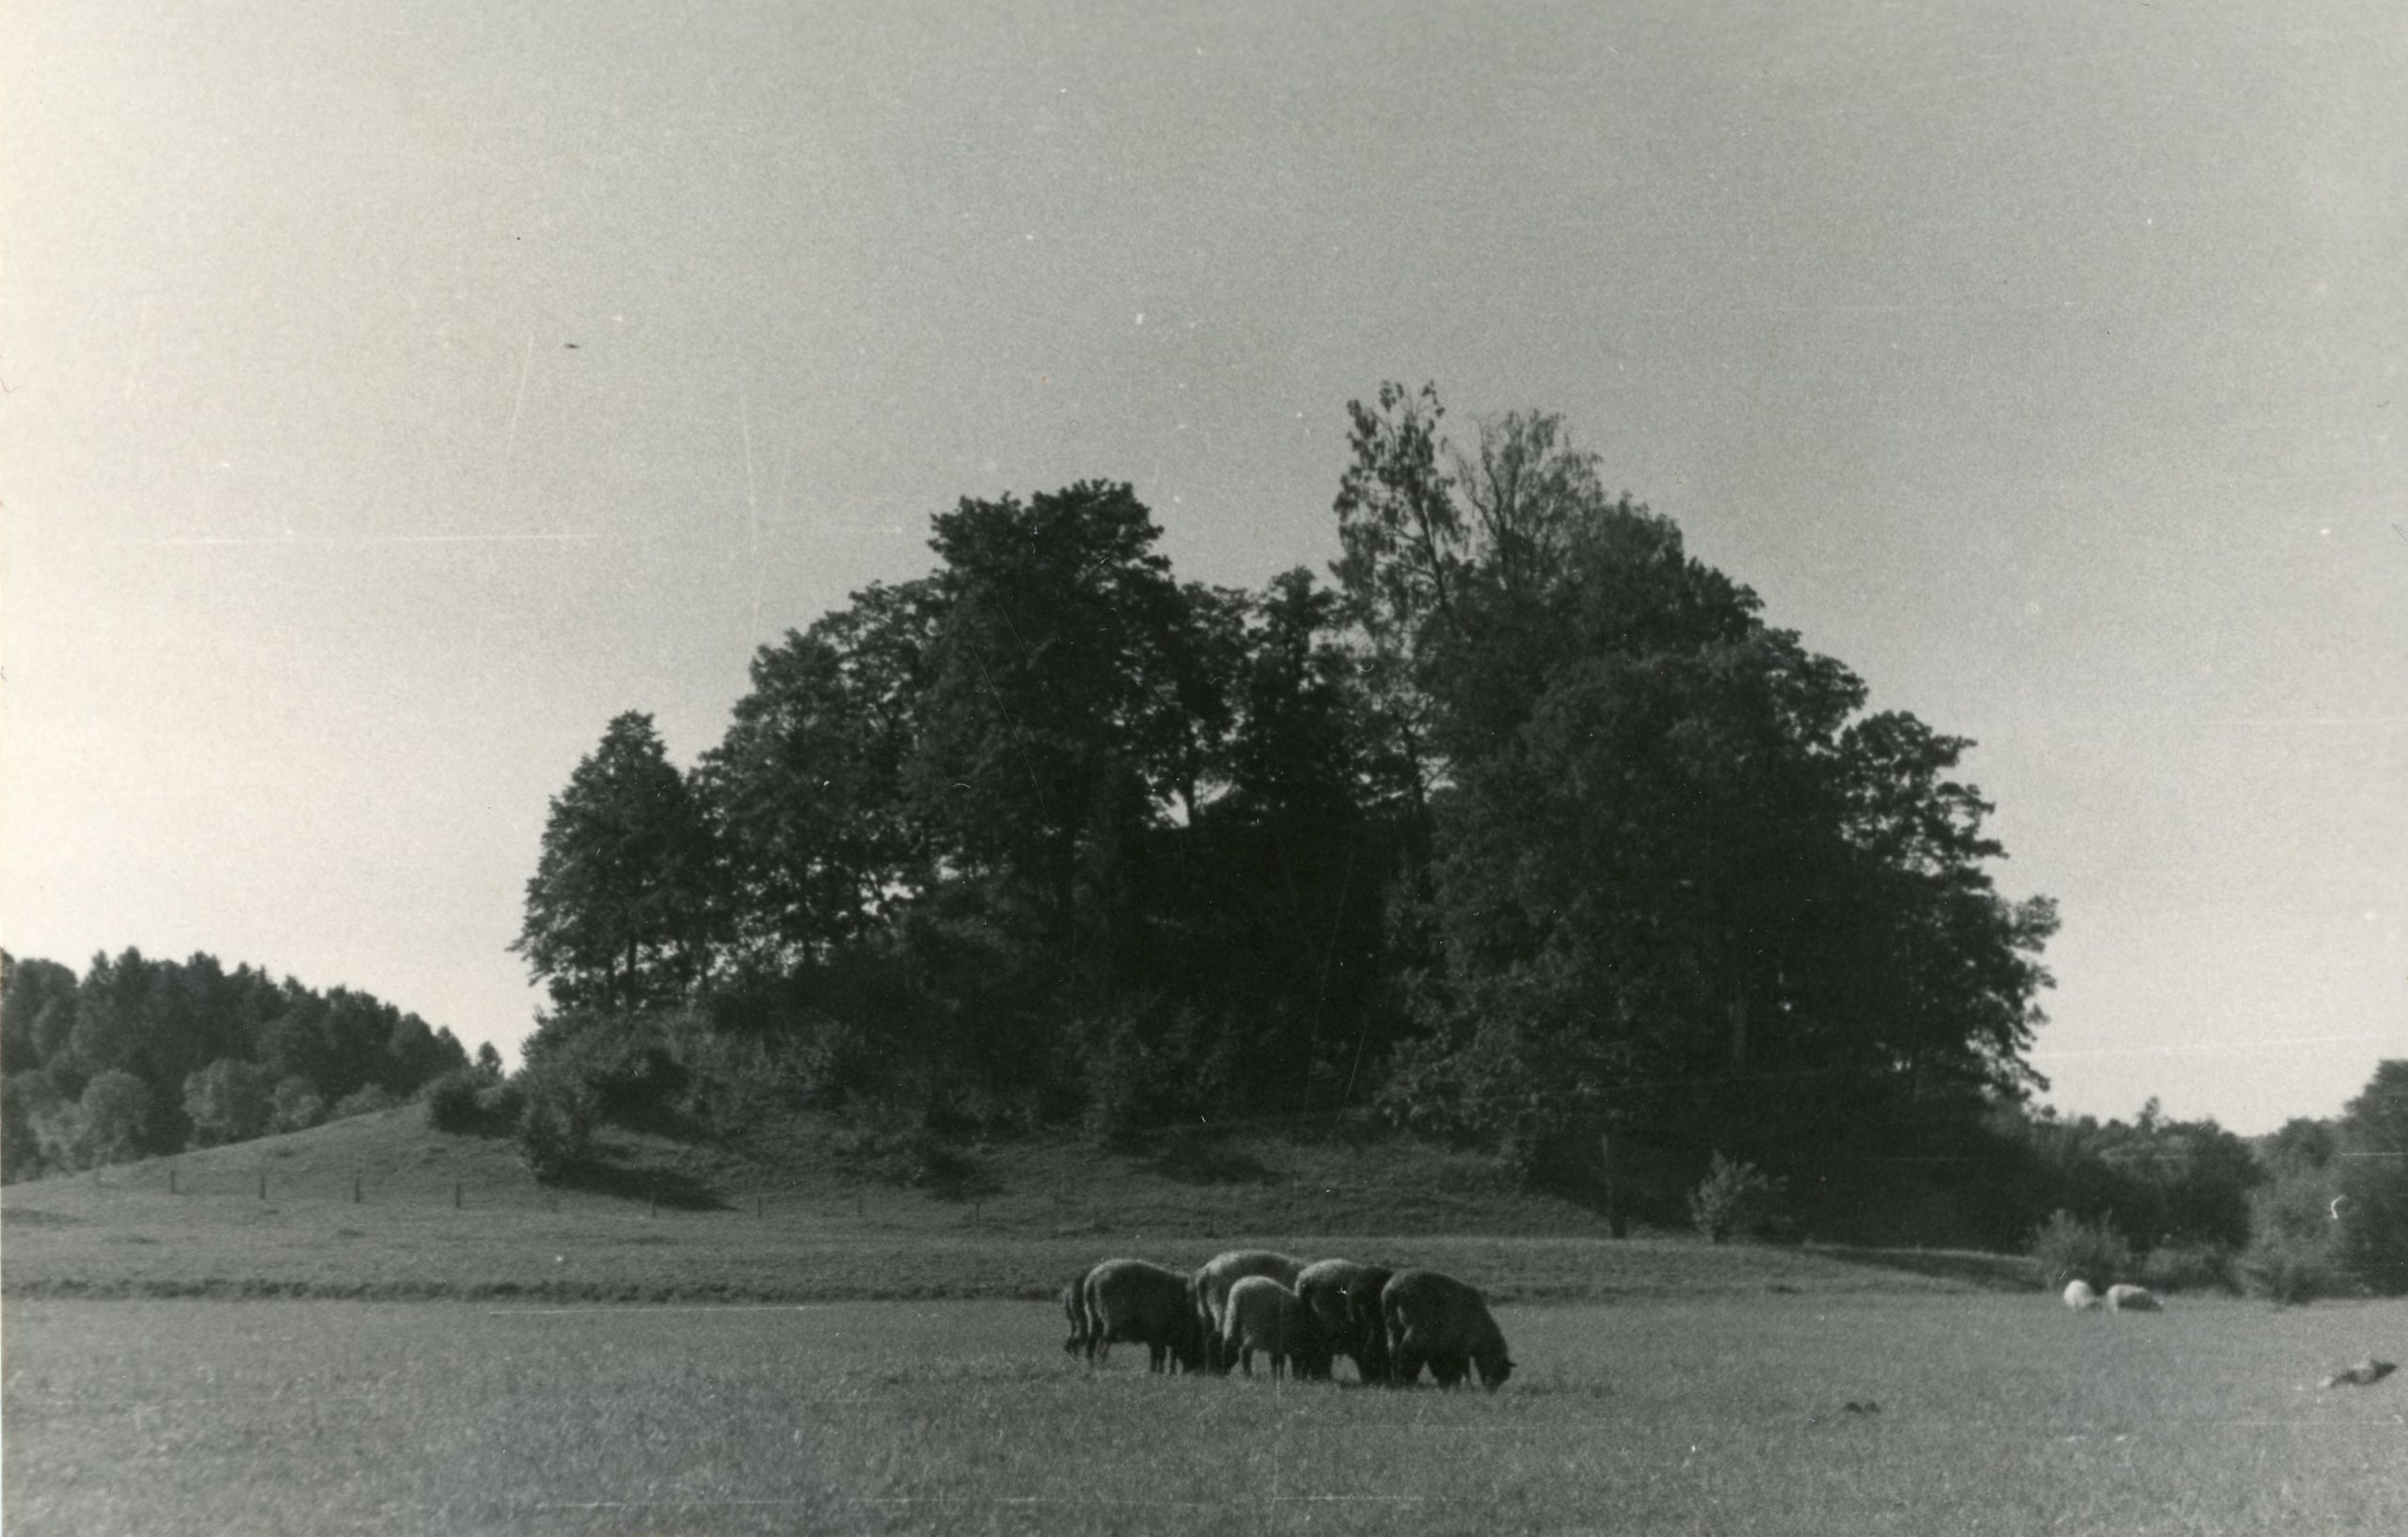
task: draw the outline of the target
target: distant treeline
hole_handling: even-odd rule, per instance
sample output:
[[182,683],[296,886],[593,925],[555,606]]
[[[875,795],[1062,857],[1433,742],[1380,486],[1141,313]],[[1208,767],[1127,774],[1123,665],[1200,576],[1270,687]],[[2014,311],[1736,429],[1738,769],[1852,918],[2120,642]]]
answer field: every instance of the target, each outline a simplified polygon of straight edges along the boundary
[[[433,1079],[469,1061],[458,1039],[366,993],[340,988],[324,993],[242,964],[230,972],[201,952],[182,962],[153,960],[130,948],[117,957],[97,956],[81,980],[65,964],[0,954],[0,1071],[5,1071],[5,1103],[0,1103],[0,1179],[10,1180],[255,1137],[401,1103]],[[494,1072],[499,1060],[489,1045],[483,1049]]]
[[[1811,1227],[1833,1230],[1909,1196],[1978,1201],[1980,1166],[1964,1145],[2040,1081],[2027,1065],[2053,906],[1995,890],[1985,800],[1954,774],[1967,743],[1899,711],[1868,712],[1862,682],[1764,619],[1752,592],[1687,554],[1673,522],[1606,489],[1553,415],[1507,414],[1450,442],[1434,392],[1389,387],[1351,409],[1350,457],[1339,480],[1335,586],[1298,568],[1252,592],[1176,580],[1149,511],[1125,484],[1085,483],[1030,499],[967,499],[934,519],[930,575],[879,586],[759,653],[724,739],[681,772],[645,714],[621,715],[554,800],[517,944],[554,1003],[530,1049],[531,1082],[610,1079],[661,1056],[637,1045],[649,1019],[758,1044],[790,1099],[911,1111],[937,1129],[1080,1125],[1114,1136],[1237,1120],[1397,1125],[1493,1148],[1531,1177],[1594,1195],[1620,1214],[1679,1199],[1715,1151],[1782,1173]],[[562,1089],[567,1124],[597,1089]],[[570,1072],[580,1049],[610,1064]]]

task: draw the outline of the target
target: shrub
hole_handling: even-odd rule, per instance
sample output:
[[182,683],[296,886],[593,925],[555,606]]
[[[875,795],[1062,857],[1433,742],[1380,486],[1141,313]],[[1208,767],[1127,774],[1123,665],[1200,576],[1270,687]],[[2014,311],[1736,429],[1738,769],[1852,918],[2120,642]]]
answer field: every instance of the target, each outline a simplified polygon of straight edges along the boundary
[[277,1112],[273,1078],[269,1070],[252,1062],[223,1057],[188,1075],[182,1085],[183,1107],[192,1128],[194,1145],[203,1147],[250,1139],[266,1134]]
[[597,1119],[636,1129],[675,1132],[683,1129],[694,1077],[686,1061],[709,1040],[711,1027],[705,1016],[686,1010],[618,1013],[594,1010],[561,1013],[547,1020],[524,1054],[528,1070],[538,1076],[573,1075],[584,1083]]
[[527,1101],[527,1092],[519,1081],[511,1078],[486,1083],[476,1094],[480,1124],[492,1134],[500,1134],[516,1131],[522,1120]]
[[2300,1304],[2353,1291],[2343,1256],[2340,1226],[2332,1216],[2325,1171],[2302,1168],[2280,1172],[2273,1181],[2252,1194],[2252,1238],[2239,1263],[2242,1278],[2250,1294],[2283,1304]]
[[1769,1223],[1782,1192],[1782,1181],[1767,1176],[1747,1162],[1732,1160],[1719,1151],[1714,1154],[1707,1176],[1690,1192],[1689,1212],[1697,1230],[1714,1244],[1725,1243],[1734,1235],[1751,1238],[1761,1235]]
[[453,1069],[434,1080],[423,1092],[429,1126],[438,1131],[459,1134],[474,1133],[483,1129],[478,1093],[487,1081],[472,1068]]
[[596,1098],[590,1085],[575,1072],[527,1070],[516,1081],[522,1092],[522,1107],[515,1130],[520,1152],[533,1176],[542,1182],[554,1181],[586,1158],[597,1112]]
[[2242,1291],[2235,1251],[2226,1245],[2211,1243],[2164,1244],[2150,1251],[2141,1261],[2139,1281],[2155,1291],[2169,1292],[2217,1291],[2236,1293]]
[[2100,1290],[2130,1277],[2135,1268],[2130,1244],[2105,1217],[2087,1224],[2061,1208],[2029,1240],[2026,1252],[2040,1265],[2045,1288],[2055,1291],[2076,1278],[2088,1281]]
[[307,1077],[292,1075],[276,1084],[273,1098],[273,1129],[280,1133],[305,1130],[317,1125],[326,1118],[325,1100]]
[[328,1119],[338,1119],[389,1110],[403,1102],[394,1093],[382,1085],[371,1084],[338,1101],[329,1114]]

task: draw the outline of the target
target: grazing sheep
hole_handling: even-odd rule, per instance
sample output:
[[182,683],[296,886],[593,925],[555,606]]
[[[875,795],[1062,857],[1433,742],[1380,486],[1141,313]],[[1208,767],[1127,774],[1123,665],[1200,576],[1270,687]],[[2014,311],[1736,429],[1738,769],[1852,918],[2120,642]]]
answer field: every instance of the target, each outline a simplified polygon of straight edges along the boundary
[[2068,1283],[2063,1293],[2064,1304],[2069,1310],[2096,1310],[2101,1306],[2101,1299],[2087,1282],[2077,1278]]
[[1214,1371],[1226,1372],[1231,1363],[1221,1352],[1229,1291],[1240,1279],[1265,1275],[1291,1291],[1306,1262],[1270,1250],[1235,1250],[1217,1255],[1196,1272],[1190,1284],[1194,1309],[1205,1340],[1206,1365]]
[[1296,1293],[1271,1276],[1259,1275],[1238,1278],[1228,1294],[1221,1358],[1237,1361],[1250,1377],[1253,1354],[1259,1349],[1269,1353],[1271,1375],[1276,1380],[1291,1364],[1298,1377],[1327,1376],[1329,1352],[1311,1310]]
[[2144,1287],[2131,1284],[2116,1284],[2110,1287],[2105,1295],[2106,1309],[2112,1312],[2133,1311],[2154,1312],[2162,1310],[2162,1303],[2155,1294]]
[[1504,1339],[1478,1290],[1432,1271],[1409,1270],[1398,1274],[1383,1288],[1381,1303],[1387,1328],[1392,1384],[1416,1382],[1425,1362],[1441,1387],[1452,1388],[1464,1381],[1470,1367],[1477,1367],[1481,1385],[1492,1391],[1504,1383],[1513,1369]]
[[1069,1316],[1069,1339],[1062,1342],[1062,1349],[1075,1355],[1086,1348],[1086,1274],[1082,1270],[1071,1280],[1069,1287],[1062,1287],[1062,1312]]
[[1187,1278],[1176,1272],[1139,1260],[1111,1260],[1097,1265],[1085,1277],[1083,1288],[1087,1331],[1085,1350],[1090,1362],[1105,1360],[1113,1342],[1143,1343],[1149,1348],[1149,1371],[1159,1373],[1174,1367],[1193,1372],[1204,1358],[1203,1344],[1190,1303]]
[[[1301,1272],[1294,1286],[1334,1353],[1344,1353],[1354,1361],[1362,1381],[1375,1381],[1375,1369],[1385,1365],[1385,1327],[1374,1306],[1369,1329],[1364,1328],[1350,1300],[1357,1284],[1373,1269],[1348,1260],[1335,1259],[1313,1262]],[[1389,1273],[1382,1272],[1381,1285]]]
[[1388,1267],[1373,1266],[1365,1268],[1347,1287],[1346,1301],[1352,1335],[1359,1343],[1362,1354],[1355,1357],[1364,1382],[1385,1382],[1390,1371],[1386,1326],[1381,1304],[1382,1291],[1396,1273]]

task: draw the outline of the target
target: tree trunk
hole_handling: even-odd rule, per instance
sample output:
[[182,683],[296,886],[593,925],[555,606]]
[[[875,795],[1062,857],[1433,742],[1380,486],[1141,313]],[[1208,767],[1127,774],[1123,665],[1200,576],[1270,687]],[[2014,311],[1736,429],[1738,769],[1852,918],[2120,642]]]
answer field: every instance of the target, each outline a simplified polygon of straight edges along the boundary
[[1624,1207],[1614,1138],[1609,1131],[1600,1133],[1598,1139],[1605,1211],[1609,1235],[1616,1240],[1628,1238],[1628,1218]]

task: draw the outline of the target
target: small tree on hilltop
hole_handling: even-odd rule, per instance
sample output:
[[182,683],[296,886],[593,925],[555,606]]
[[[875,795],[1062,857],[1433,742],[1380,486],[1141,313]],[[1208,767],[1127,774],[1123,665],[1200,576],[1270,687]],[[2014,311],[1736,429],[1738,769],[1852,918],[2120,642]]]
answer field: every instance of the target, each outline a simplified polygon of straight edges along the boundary
[[1723,1244],[1735,1235],[1753,1238],[1763,1232],[1782,1192],[1783,1181],[1766,1175],[1750,1163],[1731,1159],[1718,1150],[1713,1156],[1708,1175],[1692,1191],[1688,1201],[1692,1219],[1699,1232],[1714,1244]]
[[561,1006],[634,1007],[675,996],[701,973],[705,962],[711,867],[705,824],[687,781],[670,762],[650,716],[628,711],[611,721],[599,747],[579,764],[565,789],[552,800],[536,874],[527,885],[523,928],[514,945]]

